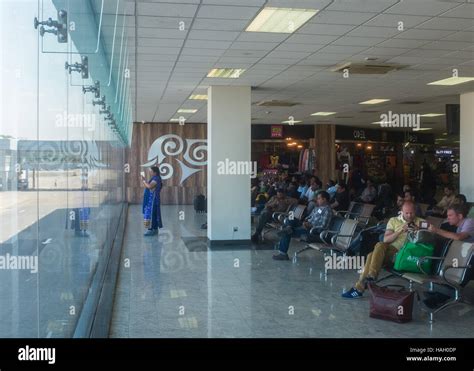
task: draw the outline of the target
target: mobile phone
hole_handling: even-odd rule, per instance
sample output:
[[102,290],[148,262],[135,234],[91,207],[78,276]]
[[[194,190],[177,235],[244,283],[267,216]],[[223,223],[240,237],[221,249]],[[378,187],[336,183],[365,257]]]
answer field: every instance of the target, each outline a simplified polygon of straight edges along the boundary
[[428,229],[429,225],[429,223],[425,221],[422,221],[420,224],[420,228],[423,229]]
[[140,176],[145,177],[145,172],[143,171],[139,173],[142,175]]

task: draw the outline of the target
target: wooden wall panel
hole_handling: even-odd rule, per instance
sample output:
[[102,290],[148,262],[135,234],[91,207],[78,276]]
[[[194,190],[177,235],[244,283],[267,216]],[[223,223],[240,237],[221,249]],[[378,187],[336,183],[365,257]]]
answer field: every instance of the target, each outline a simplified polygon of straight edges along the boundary
[[[140,171],[145,170],[140,165],[147,163],[149,149],[156,139],[168,134],[175,134],[183,139],[183,147],[179,148],[178,142],[171,140],[164,142],[160,149],[164,152],[164,145],[175,143],[175,147],[168,147],[169,152],[173,153],[180,152],[175,156],[167,156],[161,163],[166,163],[173,168],[173,176],[169,179],[163,180],[163,187],[161,193],[161,204],[192,204],[196,194],[207,194],[207,165],[201,166],[189,163],[184,157],[187,151],[193,160],[198,158],[192,154],[198,145],[206,145],[202,142],[196,142],[189,148],[187,139],[207,139],[207,125],[187,123],[183,126],[176,123],[134,123],[131,148],[127,150],[127,162],[130,166],[130,172],[127,176],[127,197],[129,203],[141,203],[143,195],[144,188],[140,180]],[[181,185],[181,168],[178,160],[191,168],[201,170],[187,177]],[[207,149],[203,151],[197,151],[194,155],[201,156],[198,162],[207,161]]]
[[315,144],[316,152],[317,174],[325,185],[330,179],[337,180],[336,168],[335,131],[335,125],[323,125],[317,124],[315,127]]

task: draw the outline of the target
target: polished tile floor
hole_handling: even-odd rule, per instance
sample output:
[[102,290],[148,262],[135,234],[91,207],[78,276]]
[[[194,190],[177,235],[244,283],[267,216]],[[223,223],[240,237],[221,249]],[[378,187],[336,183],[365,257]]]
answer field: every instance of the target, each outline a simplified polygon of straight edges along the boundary
[[[132,205],[129,209],[128,221],[116,294],[110,336],[138,338],[146,337],[159,338],[267,338],[271,337],[286,338],[306,337],[321,338],[340,338],[367,337],[388,338],[411,337],[472,337],[474,325],[474,306],[457,305],[440,313],[432,325],[428,323],[426,314],[416,305],[414,311],[414,320],[403,325],[370,318],[368,296],[353,301],[340,298],[342,290],[348,289],[357,278],[356,270],[340,270],[324,275],[324,260],[321,253],[314,251],[303,252],[297,262],[272,260],[273,250],[257,250],[253,248],[239,248],[201,251],[186,246],[182,238],[206,236],[206,231],[199,228],[206,219],[206,214],[196,214],[191,206],[162,206],[164,225],[159,236],[144,237],[139,205]],[[292,242],[290,254],[304,245],[298,242]],[[181,209],[185,211],[185,220],[178,220]],[[472,285],[467,289],[472,298],[474,290]]]

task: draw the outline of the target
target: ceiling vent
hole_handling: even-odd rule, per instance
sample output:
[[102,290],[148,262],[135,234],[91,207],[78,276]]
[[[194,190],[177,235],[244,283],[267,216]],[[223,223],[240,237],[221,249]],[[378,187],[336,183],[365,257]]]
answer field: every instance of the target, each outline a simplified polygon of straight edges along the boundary
[[343,73],[346,68],[349,72],[349,74],[385,74],[389,72],[398,70],[407,67],[407,65],[394,64],[380,63],[369,63],[371,62],[363,63],[359,63],[348,62],[346,63],[337,65],[331,69],[331,71]]
[[256,103],[257,106],[274,107],[290,107],[300,104],[298,103],[293,102],[278,100],[271,100],[267,101],[261,101]]

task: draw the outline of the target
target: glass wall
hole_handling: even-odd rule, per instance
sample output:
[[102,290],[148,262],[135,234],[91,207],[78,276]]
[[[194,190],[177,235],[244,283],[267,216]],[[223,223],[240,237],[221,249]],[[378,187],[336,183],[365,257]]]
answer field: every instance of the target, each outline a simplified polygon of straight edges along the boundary
[[127,18],[124,14],[124,0],[0,0],[0,83],[0,319],[0,337],[72,337],[88,295],[97,294],[90,290],[98,265],[108,257],[124,204],[124,158],[131,134],[130,76],[126,43]]

